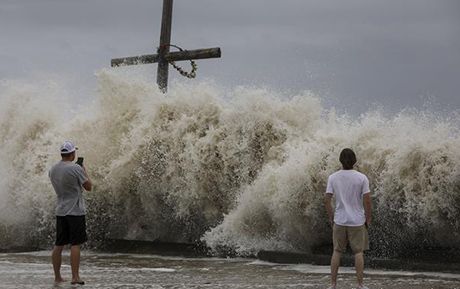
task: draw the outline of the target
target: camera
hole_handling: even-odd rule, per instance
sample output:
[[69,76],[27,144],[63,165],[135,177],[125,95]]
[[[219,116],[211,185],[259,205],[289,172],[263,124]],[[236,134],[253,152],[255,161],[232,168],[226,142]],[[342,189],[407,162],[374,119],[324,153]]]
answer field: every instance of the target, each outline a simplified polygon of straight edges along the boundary
[[82,157],[78,157],[77,162],[76,160],[76,164],[77,164],[81,166],[83,166],[83,162],[84,158]]

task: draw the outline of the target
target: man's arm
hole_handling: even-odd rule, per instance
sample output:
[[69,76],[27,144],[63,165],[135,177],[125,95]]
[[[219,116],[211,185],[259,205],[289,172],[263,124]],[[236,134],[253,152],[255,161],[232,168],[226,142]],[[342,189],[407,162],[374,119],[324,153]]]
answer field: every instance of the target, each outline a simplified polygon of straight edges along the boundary
[[85,175],[87,179],[87,181],[82,184],[83,188],[87,191],[91,191],[92,189],[92,183],[88,175],[85,167],[82,167]]
[[365,212],[366,224],[368,226],[370,226],[372,219],[371,211],[372,207],[371,194],[370,192],[363,195],[363,203]]
[[334,216],[333,209],[331,201],[332,201],[332,197],[333,195],[329,193],[326,193],[324,199],[324,203],[328,216],[329,222],[332,227],[333,224],[333,220]]

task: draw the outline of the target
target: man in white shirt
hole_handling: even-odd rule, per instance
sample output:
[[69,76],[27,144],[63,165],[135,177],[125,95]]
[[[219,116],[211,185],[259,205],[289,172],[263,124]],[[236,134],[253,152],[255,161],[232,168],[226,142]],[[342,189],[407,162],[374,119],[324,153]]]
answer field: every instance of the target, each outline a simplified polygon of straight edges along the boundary
[[[331,285],[330,289],[336,289],[338,269],[339,270],[341,254],[346,251],[347,244],[349,244],[355,256],[355,266],[359,289],[369,289],[363,285],[364,258],[363,252],[369,249],[368,234],[368,228],[371,223],[371,197],[368,178],[364,174],[352,169],[356,162],[356,155],[351,149],[347,148],[341,151],[339,159],[342,165],[343,169],[329,176],[325,197],[325,205],[328,215],[330,224],[333,228],[333,237],[334,251],[331,260]],[[332,200],[335,195],[335,210],[333,213]]]

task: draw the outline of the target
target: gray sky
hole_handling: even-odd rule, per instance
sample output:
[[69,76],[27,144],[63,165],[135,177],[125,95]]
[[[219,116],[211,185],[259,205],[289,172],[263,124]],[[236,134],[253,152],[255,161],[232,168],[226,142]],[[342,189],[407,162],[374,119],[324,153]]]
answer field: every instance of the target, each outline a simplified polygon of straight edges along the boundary
[[[219,86],[232,87],[239,85],[264,86],[293,93],[309,89],[321,96],[327,106],[335,106],[340,111],[359,113],[381,106],[385,111],[394,112],[407,107],[422,107],[427,104],[430,110],[452,111],[460,109],[460,1],[455,0],[241,0],[175,0],[174,5],[172,43],[190,49],[221,46],[223,55],[221,59],[199,61],[198,80],[213,79]],[[110,58],[154,53],[159,40],[162,0],[0,0],[0,79],[28,79],[46,75],[55,75],[63,78],[83,96],[93,94],[96,84],[94,72],[103,67],[109,67]],[[155,80],[155,67],[148,66],[141,68],[143,73]],[[181,78],[174,70],[170,72],[172,80]]]

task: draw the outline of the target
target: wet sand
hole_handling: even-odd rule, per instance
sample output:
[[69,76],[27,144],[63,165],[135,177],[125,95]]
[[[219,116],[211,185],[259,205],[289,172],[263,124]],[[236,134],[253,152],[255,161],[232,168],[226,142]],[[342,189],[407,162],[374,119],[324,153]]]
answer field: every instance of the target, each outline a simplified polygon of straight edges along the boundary
[[[298,265],[287,265],[270,263],[251,259],[187,258],[150,255],[122,254],[106,254],[83,251],[81,270],[81,275],[87,283],[83,286],[71,286],[69,282],[58,285],[54,285],[49,252],[42,252],[0,254],[0,288],[10,289],[43,288],[129,288],[260,288],[301,288],[322,289],[328,287],[329,279],[328,266]],[[384,288],[405,289],[460,289],[460,274],[372,270],[367,270],[365,281],[370,289]],[[356,288],[353,268],[343,268],[340,273],[339,288]],[[70,270],[68,252],[64,253],[62,272],[65,279],[70,280]]]

